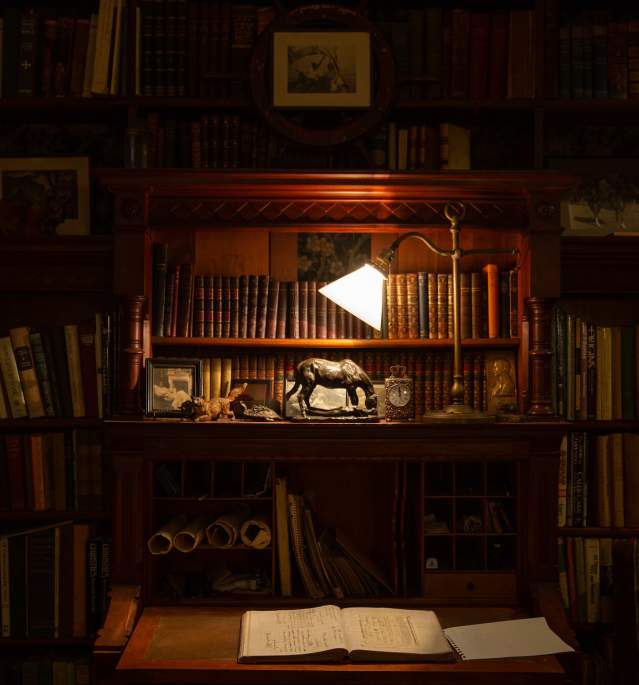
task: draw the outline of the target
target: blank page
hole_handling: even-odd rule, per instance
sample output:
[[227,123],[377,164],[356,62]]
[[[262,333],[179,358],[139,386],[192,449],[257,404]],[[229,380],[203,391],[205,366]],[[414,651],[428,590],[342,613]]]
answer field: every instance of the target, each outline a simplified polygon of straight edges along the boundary
[[446,628],[444,633],[463,660],[533,656],[573,651],[575,650],[557,636],[549,627],[544,617],[531,618]]

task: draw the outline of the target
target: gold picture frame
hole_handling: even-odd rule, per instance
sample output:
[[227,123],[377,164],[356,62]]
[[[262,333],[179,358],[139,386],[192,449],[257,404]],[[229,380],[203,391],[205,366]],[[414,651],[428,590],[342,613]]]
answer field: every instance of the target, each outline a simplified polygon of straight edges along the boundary
[[371,48],[370,33],[362,31],[290,31],[292,32],[273,32],[273,107],[280,108],[365,108],[371,106]]
[[90,189],[88,157],[26,157],[0,158],[0,200],[4,208],[1,234],[19,237],[34,237],[40,235],[88,235],[90,231]]

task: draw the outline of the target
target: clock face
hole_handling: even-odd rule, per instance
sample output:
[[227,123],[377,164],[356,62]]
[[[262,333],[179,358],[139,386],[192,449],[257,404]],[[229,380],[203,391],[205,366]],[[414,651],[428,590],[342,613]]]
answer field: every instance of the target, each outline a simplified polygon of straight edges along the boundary
[[389,390],[387,399],[395,406],[402,407],[408,404],[411,398],[411,392],[409,387],[404,384],[395,384]]

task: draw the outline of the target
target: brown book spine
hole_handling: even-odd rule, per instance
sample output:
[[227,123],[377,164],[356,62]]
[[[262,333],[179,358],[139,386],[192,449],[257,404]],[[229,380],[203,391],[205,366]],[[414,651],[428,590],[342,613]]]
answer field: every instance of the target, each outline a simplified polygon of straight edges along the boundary
[[352,314],[347,312],[346,315],[346,325],[345,336],[349,339],[353,339],[354,335],[355,321],[356,317]]
[[612,99],[628,99],[628,26],[627,22],[622,21],[608,24],[607,47],[608,96]]
[[332,339],[337,338],[337,306],[335,302],[327,298],[327,338]]
[[490,30],[491,14],[486,12],[472,12],[470,19],[470,39],[469,52],[472,57],[469,61],[469,98],[476,100],[487,98],[488,85],[490,40]]
[[408,339],[408,330],[409,322],[407,288],[407,279],[406,274],[397,274],[395,278],[396,287],[397,317],[397,337],[400,339]]
[[177,334],[178,306],[179,299],[180,277],[181,270],[179,266],[175,268],[175,279],[173,293],[173,298],[171,316],[171,330],[170,335],[174,338]]
[[245,353],[240,355],[239,356],[239,378],[249,378],[249,354]]
[[218,115],[213,115],[208,117],[208,160],[209,168],[220,168],[220,119]]
[[428,335],[429,339],[436,339],[439,337],[438,330],[438,317],[437,313],[438,309],[437,304],[437,274],[433,273],[428,273],[427,275],[428,327]]
[[317,285],[316,314],[316,337],[319,339],[323,339],[327,338],[327,298],[318,291],[328,283],[324,282],[318,282]]
[[172,335],[173,304],[175,292],[176,270],[172,269],[167,275],[164,310],[163,335],[167,337]]
[[280,285],[279,280],[271,277],[268,284],[268,293],[267,316],[265,338],[275,338],[277,330],[279,293]]
[[450,396],[452,380],[452,360],[451,355],[447,352],[443,353],[442,374],[442,401],[444,407],[450,405],[451,401],[451,396]]
[[353,316],[353,332],[352,337],[355,339],[364,339],[364,331],[363,333],[364,324],[361,319]]
[[[202,168],[201,149],[201,137],[200,122],[193,122],[191,125],[191,166],[194,168]],[[151,163],[151,153],[149,150],[149,165],[152,166],[157,166]]]
[[474,409],[481,410],[484,408],[485,401],[483,396],[484,378],[484,370],[483,357],[481,353],[477,353],[474,357],[473,364],[473,401],[472,405]]
[[209,121],[207,116],[203,115],[200,119],[200,164],[201,168],[209,168],[210,165],[209,160]]
[[254,354],[248,354],[248,373],[247,377],[250,379],[258,379],[258,355]]
[[14,511],[24,511],[27,507],[25,476],[25,461],[23,440],[23,436],[18,434],[9,434],[0,439],[4,441],[6,464],[6,476],[11,485],[10,490],[10,495],[11,509]]
[[257,380],[268,380],[267,371],[267,359],[265,355],[257,355]]
[[165,12],[165,44],[164,48],[165,52],[165,94],[169,97],[175,97],[177,93],[176,74],[176,54],[177,32],[177,4],[176,0],[165,0],[164,4]]
[[419,313],[418,290],[418,277],[417,273],[406,273],[406,288],[408,323],[408,338],[419,338]]
[[268,312],[269,277],[268,275],[258,275],[258,292],[257,315],[256,338],[265,338]]
[[283,410],[285,377],[285,357],[284,353],[280,351],[275,355],[275,378],[273,388],[274,398],[278,405],[279,409],[278,413],[282,414]]
[[239,277],[239,292],[238,296],[239,300],[239,326],[238,337],[245,339],[248,337],[248,315],[249,293],[249,278],[246,274]]
[[[145,96],[153,96],[154,92],[154,29],[153,0],[140,0],[138,4],[141,9],[142,20],[141,35],[141,58],[142,94]],[[198,19],[194,19],[196,27]]]
[[408,131],[408,169],[413,170],[418,168],[418,125],[410,125]]
[[[231,73],[239,75],[248,75],[251,51],[256,38],[257,18],[257,7],[253,5],[242,5],[234,4],[232,11],[232,22],[231,65]],[[233,78],[230,84],[232,97],[244,95],[243,82],[241,78]]]
[[277,316],[276,337],[279,339],[285,339],[286,337],[287,316],[288,308],[288,291],[290,283],[282,282],[279,286],[277,312]]
[[317,297],[317,281],[309,281],[307,287],[308,291],[307,298],[307,337],[313,339],[317,337],[316,328],[316,319]]
[[464,404],[470,407],[474,407],[473,396],[473,358],[471,353],[465,353],[463,356],[463,369],[464,391]]
[[452,339],[454,332],[454,323],[453,321],[454,317],[453,296],[454,298],[453,281],[452,273],[447,275],[447,321],[448,337]]
[[154,72],[154,90],[153,95],[162,97],[166,95],[165,83],[166,79],[165,54],[165,13],[164,8],[165,0],[154,0],[153,5],[154,5],[153,16],[154,20],[153,25],[153,52],[154,56],[153,60]]
[[187,42],[187,0],[177,0],[176,5],[176,32],[175,55],[175,72],[176,89],[177,95],[181,97],[186,94],[187,85],[186,76],[187,50],[186,46]]
[[229,278],[230,284],[230,337],[235,338],[239,338],[239,279],[235,275]]
[[398,311],[397,288],[397,276],[394,274],[389,274],[386,287],[387,299],[388,336],[389,339],[394,339],[398,338]]
[[487,302],[488,338],[495,338],[499,337],[500,323],[499,300],[500,291],[499,288],[499,276],[497,264],[486,264],[482,270],[485,275],[486,288],[487,294]]
[[222,120],[221,137],[221,149],[220,168],[230,168],[231,160],[231,116],[224,116]]
[[534,98],[535,83],[534,44],[534,13],[530,10],[511,10],[510,15],[509,38],[508,83],[507,94],[508,98]]
[[294,281],[289,283],[288,292],[288,337],[292,339],[299,339],[299,281]]
[[204,336],[211,338],[214,334],[214,280],[213,276],[203,277],[204,283]]
[[195,280],[195,293],[194,326],[194,335],[197,337],[203,337],[205,334],[206,323],[205,308],[205,295],[204,276],[200,275],[196,275]]
[[241,128],[240,124],[240,120],[238,116],[232,116],[230,122],[230,128],[229,132],[230,138],[229,166],[232,168],[238,168],[240,165],[240,132]]
[[342,307],[338,306],[336,308],[336,336],[338,339],[342,339],[346,338],[346,323],[347,313]]
[[425,409],[425,358],[423,354],[418,353],[415,358],[414,374],[415,384],[415,417],[418,418],[424,415]]
[[41,93],[43,97],[50,97],[52,94],[52,89],[54,62],[58,32],[58,19],[49,18],[44,21],[44,30],[41,54],[41,71],[42,75],[41,86]]
[[509,318],[510,324],[509,333],[510,337],[519,337],[519,317],[518,288],[519,270],[512,269],[514,270],[509,271]]
[[83,323],[78,325],[79,349],[83,390],[85,405],[85,415],[88,417],[99,417],[98,402],[97,373],[96,359],[95,326],[95,322],[90,323]]
[[481,276],[480,272],[472,272],[471,275],[471,335],[474,340],[482,337],[482,299]]
[[[219,72],[219,42],[220,20],[220,2],[208,2],[208,47],[205,61],[202,66],[204,74],[211,75]],[[212,79],[208,79],[202,83],[203,94],[215,97],[218,95],[218,91],[219,81]]]
[[[231,5],[230,1],[226,0],[221,3],[220,16],[219,50],[218,55],[218,69],[221,74],[230,74],[230,55],[232,26]],[[218,92],[218,96],[226,98],[229,94],[229,81],[225,80],[219,83]]]
[[439,352],[434,353],[433,374],[433,406],[434,410],[441,410],[443,407],[443,362],[441,354]]
[[223,277],[217,274],[214,278],[214,337],[219,338],[223,337]]
[[[492,12],[490,32],[488,94],[489,98],[497,100],[506,98],[507,88],[508,48],[509,18],[507,12]],[[558,70],[558,63],[551,65],[553,73]]]
[[451,27],[450,40],[451,44],[450,63],[450,97],[455,98],[468,98],[469,65],[470,60],[469,49],[470,19],[470,12],[465,9],[452,9],[451,14]]
[[247,328],[248,334],[248,338],[257,338],[258,302],[258,275],[248,275],[248,323]]
[[84,72],[87,54],[89,38],[89,29],[90,23],[88,19],[77,18],[75,22],[75,29],[73,41],[73,53],[71,59],[71,71],[69,83],[69,95],[78,97],[82,95],[84,79]]
[[299,281],[299,337],[303,339],[308,338],[308,306],[309,286],[307,281]]
[[197,3],[198,9],[198,22],[197,33],[199,49],[199,57],[196,64],[197,72],[197,79],[195,83],[196,92],[194,94],[199,96],[203,96],[207,95],[207,82],[203,78],[207,73],[209,66],[209,52],[210,32],[209,13],[211,5],[209,2],[201,1]]
[[448,274],[437,274],[437,322],[438,339],[445,339],[449,337],[448,332]]
[[472,316],[471,293],[471,279],[469,273],[461,273],[460,276],[460,322],[461,336],[463,339],[472,337]]

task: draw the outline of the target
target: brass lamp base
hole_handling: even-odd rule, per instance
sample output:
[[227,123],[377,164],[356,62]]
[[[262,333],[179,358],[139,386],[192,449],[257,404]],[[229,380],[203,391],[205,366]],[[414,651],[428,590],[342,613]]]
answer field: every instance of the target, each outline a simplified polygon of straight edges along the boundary
[[490,423],[496,421],[496,416],[488,413],[477,410],[462,404],[451,404],[440,410],[426,413],[422,418],[423,422],[438,423]]

